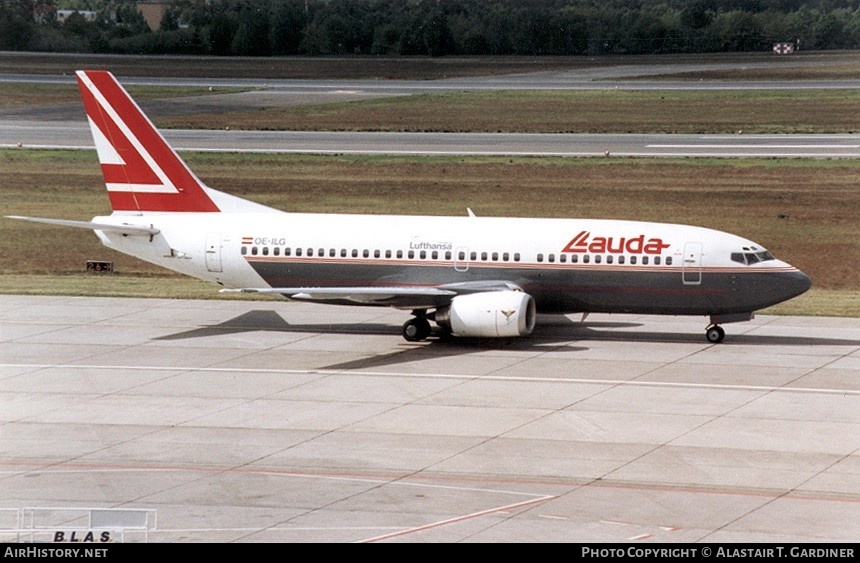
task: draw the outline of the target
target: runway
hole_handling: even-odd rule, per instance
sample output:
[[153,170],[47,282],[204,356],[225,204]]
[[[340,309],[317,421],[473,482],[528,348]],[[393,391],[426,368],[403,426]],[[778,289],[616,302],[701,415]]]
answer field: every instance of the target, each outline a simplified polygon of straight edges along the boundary
[[3,295],[0,302],[0,542],[13,536],[10,514],[27,507],[148,509],[157,514],[148,532],[148,541],[419,542],[782,542],[857,541],[860,512],[860,319],[760,316],[751,322],[728,325],[725,343],[713,346],[703,338],[704,318],[630,316],[548,317],[532,337],[517,340],[404,342],[398,332],[408,313],[386,309],[333,307],[274,301],[201,301],[17,296]]
[[[667,157],[860,158],[860,134],[720,135],[623,134],[528,134],[506,133],[433,133],[261,131],[164,130],[163,134],[176,149],[192,151],[327,154],[448,155],[512,156],[570,156]],[[56,122],[3,120],[0,124],[0,148],[61,149],[95,150],[85,118],[75,122]]]
[[[712,157],[809,158],[860,158],[860,134],[810,134],[764,135],[735,134],[725,135],[450,133],[165,130],[161,131],[177,150],[282,153],[334,154],[526,156]],[[782,63],[776,60],[754,62],[740,61],[704,64],[677,63],[612,65],[564,70],[430,80],[314,79],[288,79],[149,77],[121,76],[121,82],[128,86],[189,86],[214,89],[245,88],[250,91],[156,100],[141,100],[141,106],[152,118],[199,113],[214,113],[305,104],[317,104],[419,94],[513,90],[759,90],[860,89],[860,80],[676,80],[687,73],[711,71],[747,71],[753,68],[771,68]],[[0,108],[0,148],[63,149],[95,149],[80,102],[33,107]],[[0,83],[73,84],[73,76],[0,74]],[[831,63],[812,57],[797,60],[794,64],[817,66]]]

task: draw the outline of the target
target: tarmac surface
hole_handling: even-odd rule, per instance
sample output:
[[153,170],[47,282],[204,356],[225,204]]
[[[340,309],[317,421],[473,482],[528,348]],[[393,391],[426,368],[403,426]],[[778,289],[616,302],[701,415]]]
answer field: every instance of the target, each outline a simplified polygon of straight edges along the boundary
[[[551,134],[483,133],[450,133],[164,130],[163,134],[177,150],[343,154],[468,155],[667,157],[860,158],[860,134],[781,135]],[[191,86],[215,88],[249,88],[249,91],[140,101],[142,109],[153,119],[169,116],[220,113],[307,104],[320,104],[432,93],[505,90],[753,90],[860,89],[860,80],[693,80],[676,78],[697,71],[745,72],[757,68],[778,68],[787,62],[778,58],[754,63],[744,59],[718,63],[679,62],[668,56],[660,63],[611,65],[588,68],[426,80],[205,78],[119,76],[123,85]],[[0,108],[0,148],[61,149],[69,148],[93,150],[94,146],[81,102]],[[74,84],[73,75],[0,74],[0,83]],[[840,64],[840,58],[809,56],[790,60],[792,65],[817,67]]]
[[[268,131],[163,130],[164,137],[178,150],[217,152],[419,155],[542,156],[598,157],[663,157],[860,158],[860,134],[714,135],[684,134],[536,134],[514,133],[449,133]],[[57,149],[96,149],[86,119],[75,122],[58,122],[4,120],[0,114],[0,148]]]
[[[714,346],[704,339],[705,318],[631,316],[545,317],[532,337],[492,341],[435,339],[408,344],[398,334],[409,313],[388,309],[324,306],[276,301],[219,300],[205,301],[17,296],[2,295],[0,309],[0,541],[43,540],[76,525],[71,514],[107,508],[147,511],[146,532],[124,536],[127,541],[298,542],[844,542],[860,537],[860,319],[760,316],[748,323],[726,325],[726,341]],[[29,515],[29,534],[21,535],[22,514]]]

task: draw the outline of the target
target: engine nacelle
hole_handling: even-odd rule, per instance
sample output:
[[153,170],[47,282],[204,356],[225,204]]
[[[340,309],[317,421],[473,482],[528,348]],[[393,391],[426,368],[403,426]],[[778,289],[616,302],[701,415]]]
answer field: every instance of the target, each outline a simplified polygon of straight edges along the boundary
[[452,335],[466,337],[503,337],[524,336],[531,333],[535,325],[536,313],[534,299],[529,295],[519,291],[501,290],[455,296],[452,300],[450,306],[438,309],[435,314],[435,320],[438,325],[450,331]]

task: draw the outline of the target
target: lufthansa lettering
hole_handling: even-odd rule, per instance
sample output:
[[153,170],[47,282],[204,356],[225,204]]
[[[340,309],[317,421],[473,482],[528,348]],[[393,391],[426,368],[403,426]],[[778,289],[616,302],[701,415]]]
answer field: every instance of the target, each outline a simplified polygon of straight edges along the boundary
[[562,252],[571,253],[620,254],[624,253],[631,254],[644,254],[659,255],[664,250],[670,247],[670,243],[665,243],[662,238],[654,237],[646,239],[645,234],[634,237],[608,237],[598,236],[592,237],[589,231],[580,231],[564,248]]
[[428,242],[423,241],[419,242],[409,242],[409,250],[450,250],[453,248],[453,244],[450,242]]

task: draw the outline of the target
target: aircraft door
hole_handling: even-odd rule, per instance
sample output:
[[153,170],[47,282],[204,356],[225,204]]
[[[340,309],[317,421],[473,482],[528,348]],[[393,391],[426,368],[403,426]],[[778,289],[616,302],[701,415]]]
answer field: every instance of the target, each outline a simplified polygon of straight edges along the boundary
[[221,233],[208,233],[206,237],[205,246],[205,263],[208,272],[222,272],[222,255],[221,257],[222,242]]
[[685,285],[697,285],[701,284],[702,278],[702,243],[696,242],[687,242],[684,247],[684,251],[682,269],[682,280]]
[[459,272],[466,272],[469,268],[469,251],[468,247],[461,246],[456,248],[454,252],[454,256],[455,260],[454,265],[455,270]]

